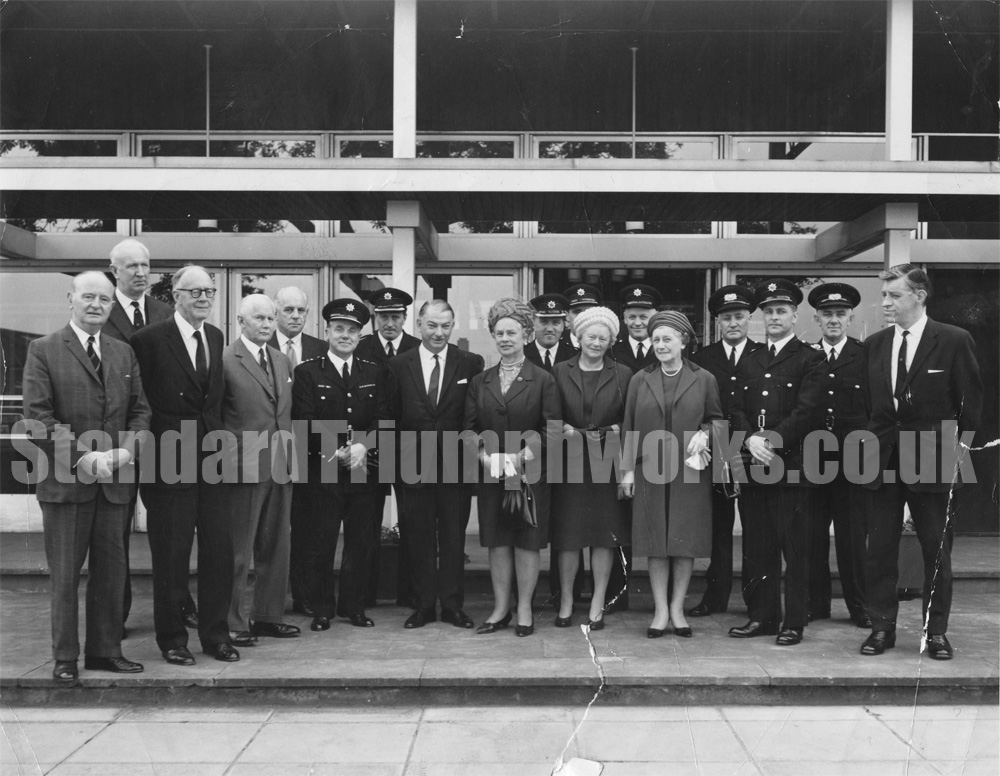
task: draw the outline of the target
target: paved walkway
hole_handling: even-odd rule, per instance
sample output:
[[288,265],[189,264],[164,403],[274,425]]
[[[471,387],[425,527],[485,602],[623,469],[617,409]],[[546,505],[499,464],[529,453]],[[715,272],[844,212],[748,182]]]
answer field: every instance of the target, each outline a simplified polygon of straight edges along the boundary
[[5,776],[335,776],[549,776],[563,757],[562,776],[770,776],[990,776],[998,774],[998,709],[994,706],[749,707],[585,708],[547,707],[509,708],[462,707],[369,709],[263,708],[207,710],[147,708],[0,708],[0,763]]

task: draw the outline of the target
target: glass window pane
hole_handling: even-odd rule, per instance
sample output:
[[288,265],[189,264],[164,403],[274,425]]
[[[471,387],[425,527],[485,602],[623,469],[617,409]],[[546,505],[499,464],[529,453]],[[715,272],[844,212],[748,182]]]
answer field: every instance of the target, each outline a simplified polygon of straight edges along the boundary
[[392,140],[340,140],[340,158],[391,158],[393,153]]
[[[631,141],[553,141],[539,142],[539,157],[545,159],[580,158],[603,159],[623,159],[632,158]],[[635,158],[644,159],[710,159],[715,157],[714,143],[710,141],[637,141]]]
[[141,223],[143,232],[194,232],[198,231],[219,232],[291,234],[316,234],[317,222],[305,220],[221,220],[201,221],[194,219],[175,220],[157,219],[144,219]]
[[417,158],[514,158],[515,144],[513,140],[450,140],[432,141],[417,141]]
[[[314,158],[316,154],[316,140],[249,139],[210,140],[210,149],[212,157],[269,158]],[[142,156],[164,156],[205,157],[205,138],[194,139],[143,139],[141,146]]]
[[36,233],[66,233],[89,232],[115,232],[118,227],[115,219],[60,219],[56,218],[38,219],[25,219],[13,218],[1,220],[6,223]]
[[50,140],[22,139],[0,139],[0,157],[31,157],[54,156],[60,157],[77,156],[117,156],[118,142],[114,139],[54,139]]
[[1000,140],[995,136],[930,136],[928,140],[928,159],[932,161],[997,161],[1000,157]]
[[740,141],[736,143],[736,159],[764,161],[771,160],[830,161],[863,161],[874,162],[885,161],[885,142],[881,139],[846,141],[825,140],[787,142],[783,141],[753,140]]
[[[282,274],[260,273],[244,271],[239,274],[241,298],[251,294],[263,294],[273,299],[278,290],[287,287],[294,286],[305,292],[309,300],[309,310],[305,328],[305,332],[315,336],[323,329],[320,324],[322,304],[326,302],[318,297],[318,277],[315,273],[303,274]],[[240,335],[238,326],[234,326],[234,335],[231,340]],[[238,307],[238,303],[232,306],[234,322]]]

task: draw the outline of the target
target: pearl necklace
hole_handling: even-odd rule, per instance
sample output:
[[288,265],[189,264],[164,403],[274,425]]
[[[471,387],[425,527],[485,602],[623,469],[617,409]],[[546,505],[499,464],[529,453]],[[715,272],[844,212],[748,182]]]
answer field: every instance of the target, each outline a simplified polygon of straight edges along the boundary
[[661,366],[661,370],[664,375],[668,377],[673,377],[677,375],[683,369],[683,365],[679,366],[674,372],[668,372],[665,368]]
[[501,361],[499,365],[501,369],[509,370],[513,370],[522,366],[525,360],[525,357],[522,357],[522,359],[515,363],[511,364],[505,364]]

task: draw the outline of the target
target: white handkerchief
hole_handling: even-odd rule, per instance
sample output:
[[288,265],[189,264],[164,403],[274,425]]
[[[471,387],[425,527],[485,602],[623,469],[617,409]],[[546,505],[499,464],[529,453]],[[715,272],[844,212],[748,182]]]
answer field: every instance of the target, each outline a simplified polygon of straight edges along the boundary
[[468,379],[464,378],[456,382],[457,385],[466,384],[468,383]]
[[940,369],[928,369],[928,374],[932,374],[941,373],[945,371],[941,369]]

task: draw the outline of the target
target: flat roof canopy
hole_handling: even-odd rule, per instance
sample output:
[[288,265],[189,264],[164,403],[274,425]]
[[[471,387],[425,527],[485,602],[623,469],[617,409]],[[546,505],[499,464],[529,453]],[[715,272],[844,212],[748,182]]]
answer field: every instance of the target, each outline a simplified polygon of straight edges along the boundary
[[0,200],[6,218],[56,218],[383,219],[388,200],[417,200],[433,221],[518,220],[567,221],[745,221],[850,221],[886,203],[917,203],[920,221],[997,221],[1000,216],[1000,164],[971,162],[771,162],[624,160],[432,160],[348,159],[318,160],[38,158],[0,158],[5,187]]

